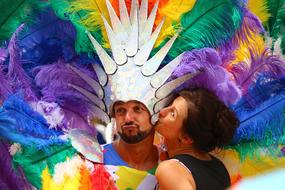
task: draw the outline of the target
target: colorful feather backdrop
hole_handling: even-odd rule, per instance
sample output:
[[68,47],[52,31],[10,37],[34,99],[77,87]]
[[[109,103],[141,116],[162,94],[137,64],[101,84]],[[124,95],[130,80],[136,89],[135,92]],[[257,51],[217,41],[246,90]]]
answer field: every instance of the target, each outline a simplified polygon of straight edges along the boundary
[[[164,23],[152,53],[156,53],[171,37],[177,35],[177,39],[167,55],[165,64],[186,50],[181,62],[168,80],[174,79],[187,73],[200,70],[201,74],[184,84],[184,87],[204,87],[213,91],[228,105],[235,111],[241,122],[240,126],[235,135],[231,145],[224,151],[219,152],[219,157],[223,159],[231,173],[233,182],[240,178],[257,174],[278,167],[285,167],[284,152],[280,151],[285,145],[285,121],[284,117],[285,105],[284,87],[285,67],[285,0],[217,0],[213,1],[203,0],[164,0],[156,1],[148,0],[148,14],[157,7],[157,12],[154,22],[154,30],[163,19]],[[95,118],[92,102],[83,95],[70,86],[74,84],[89,91],[94,94],[93,89],[67,66],[71,65],[97,81],[99,77],[94,73],[93,65],[101,64],[85,31],[89,31],[94,37],[109,53],[110,45],[101,15],[109,21],[107,7],[104,0],[1,0],[0,5],[1,14],[0,19],[0,101],[2,105],[0,112],[0,138],[32,147],[30,152],[24,147],[25,153],[35,155],[35,151],[41,150],[45,159],[58,150],[49,146],[64,146],[67,150],[62,154],[51,158],[50,165],[41,165],[40,169],[28,177],[43,175],[45,182],[32,184],[38,187],[48,188],[57,186],[51,180],[54,173],[54,165],[67,157],[72,158],[75,152],[61,136],[71,128],[81,128],[96,136],[96,130],[90,121]],[[81,175],[65,176],[71,186],[79,186],[79,181],[90,186],[91,180],[80,176],[89,176],[87,169],[78,167],[76,171]],[[0,163],[13,179],[19,177],[4,165],[11,159],[6,155]],[[21,155],[17,154],[13,159],[20,165],[25,165],[24,172],[29,170],[29,162],[21,163]],[[121,0],[109,0],[116,13],[120,17],[119,6]],[[43,103],[45,109],[41,112],[34,106]],[[131,0],[126,0],[127,10],[131,11]],[[0,184],[12,185],[5,179],[0,179]],[[50,122],[49,118],[59,118]],[[145,1],[139,0],[140,5]]]

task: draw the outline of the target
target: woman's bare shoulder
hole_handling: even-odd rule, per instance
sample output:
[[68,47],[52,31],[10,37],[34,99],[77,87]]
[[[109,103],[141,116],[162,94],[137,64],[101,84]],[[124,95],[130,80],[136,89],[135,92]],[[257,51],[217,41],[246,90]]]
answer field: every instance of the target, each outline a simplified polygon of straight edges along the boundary
[[174,159],[169,159],[171,160],[167,160],[160,163],[156,171],[155,175],[157,178],[159,183],[160,189],[164,190],[173,189],[194,189],[195,187],[195,183],[192,174],[178,161]]

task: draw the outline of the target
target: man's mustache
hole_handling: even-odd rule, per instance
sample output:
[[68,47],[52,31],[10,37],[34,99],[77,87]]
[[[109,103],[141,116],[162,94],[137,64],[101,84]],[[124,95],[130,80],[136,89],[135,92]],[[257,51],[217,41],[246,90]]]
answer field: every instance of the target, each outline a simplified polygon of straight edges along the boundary
[[120,126],[122,127],[132,125],[134,125],[138,127],[140,125],[135,124],[137,123],[131,122],[127,122],[125,123],[124,123]]

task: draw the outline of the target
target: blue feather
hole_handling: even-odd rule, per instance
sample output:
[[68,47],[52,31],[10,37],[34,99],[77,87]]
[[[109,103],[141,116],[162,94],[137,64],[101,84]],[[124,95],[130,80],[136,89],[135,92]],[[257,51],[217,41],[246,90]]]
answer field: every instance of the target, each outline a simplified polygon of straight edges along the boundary
[[75,52],[74,46],[76,35],[76,31],[70,21],[65,21],[58,18],[54,13],[54,12],[49,9],[35,17],[35,24],[28,26],[28,30],[21,36],[20,41],[21,45],[25,51],[23,53],[23,58],[33,63],[25,66],[28,67],[32,67],[45,64],[51,63],[56,61],[60,58],[64,58],[64,60],[69,61],[77,56]]
[[251,141],[257,141],[261,143],[270,144],[275,143],[279,143],[280,140],[285,131],[285,119],[284,115],[285,105],[285,95],[281,93],[269,99],[261,104],[257,107],[252,109],[244,108],[240,108],[236,113],[240,120],[240,126],[237,130],[234,136],[232,143],[234,144],[242,142]]
[[20,143],[21,144],[29,146],[35,146],[42,149],[49,145],[54,144],[60,144],[65,142],[58,137],[61,133],[60,131],[56,131],[48,128],[48,125],[45,119],[38,113],[32,110],[28,104],[19,96],[13,95],[8,98],[4,103],[2,108],[0,110],[0,137],[4,138],[11,141]]
[[263,75],[261,75],[257,80],[255,84],[250,87],[248,93],[244,95],[242,99],[236,104],[232,106],[233,109],[238,112],[240,108],[241,109],[242,109],[246,108],[251,109],[256,107],[273,96],[285,92],[285,77],[277,79],[269,76]]

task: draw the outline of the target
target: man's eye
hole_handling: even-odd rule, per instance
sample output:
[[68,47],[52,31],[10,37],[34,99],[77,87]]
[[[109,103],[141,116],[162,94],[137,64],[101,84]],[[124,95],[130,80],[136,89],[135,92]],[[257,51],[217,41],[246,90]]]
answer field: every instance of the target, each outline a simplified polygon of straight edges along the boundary
[[134,106],[134,111],[137,112],[142,112],[143,110],[144,109],[138,106],[136,106],[135,108]]
[[115,113],[121,114],[124,113],[125,109],[121,108],[117,108],[115,111]]

